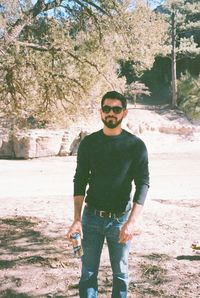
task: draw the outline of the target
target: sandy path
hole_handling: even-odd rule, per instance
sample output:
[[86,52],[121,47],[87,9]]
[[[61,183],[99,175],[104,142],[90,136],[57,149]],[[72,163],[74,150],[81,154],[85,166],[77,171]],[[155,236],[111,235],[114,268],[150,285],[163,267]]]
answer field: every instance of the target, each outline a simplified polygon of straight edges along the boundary
[[[59,158],[53,157],[51,158],[45,158],[29,160],[0,160],[0,197],[1,203],[0,216],[15,215],[22,215],[44,217],[52,216],[52,219],[69,222],[72,217],[72,210],[73,176],[76,164],[76,157]],[[200,153],[156,153],[150,155],[151,186],[148,197],[148,203],[151,199],[170,200],[198,200],[200,196],[200,168],[199,164],[200,158]]]

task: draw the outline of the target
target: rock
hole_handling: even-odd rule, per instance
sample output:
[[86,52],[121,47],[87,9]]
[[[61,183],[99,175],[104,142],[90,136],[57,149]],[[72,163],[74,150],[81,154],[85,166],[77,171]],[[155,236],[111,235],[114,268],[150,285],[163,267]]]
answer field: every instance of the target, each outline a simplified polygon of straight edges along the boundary
[[136,127],[132,122],[129,121],[129,123],[128,121],[126,125],[128,125],[124,127],[124,128],[132,133],[137,135],[139,133],[139,129],[137,125]]
[[176,134],[186,136],[191,136],[193,134],[194,130],[195,129],[191,126],[186,126],[182,125],[178,126],[179,125],[175,125],[171,126],[163,126],[159,127],[159,132],[169,134]]
[[70,145],[72,141],[72,137],[73,138],[69,132],[67,131],[65,131],[63,135],[61,145],[60,150],[58,155],[61,156],[66,156],[70,155]]
[[41,157],[55,156],[60,155],[58,156],[76,155],[80,142],[88,133],[82,130],[74,140],[74,135],[66,131],[58,130],[49,130],[41,129],[35,130],[31,130],[19,132],[15,134],[2,134],[0,138],[0,158],[14,158],[25,159]]
[[8,133],[3,133],[1,134],[0,132],[0,158],[14,158],[15,156],[15,154],[13,148],[13,142]]
[[17,134],[13,136],[13,146],[16,158],[22,158],[26,159],[30,158],[41,157],[54,156],[58,155],[60,150],[62,141],[63,133],[62,131],[39,130],[30,130],[29,132],[25,132],[17,133]]
[[20,158],[27,159],[37,157],[36,154],[36,138],[30,135],[25,135],[22,133],[18,134],[13,136],[13,147],[15,155],[16,158]]
[[36,140],[36,157],[49,156],[54,156],[58,155],[61,147],[61,145],[63,133],[54,132],[50,132],[48,135],[38,136],[38,138]]
[[70,147],[70,155],[76,155],[78,150],[78,148],[80,144],[81,140],[83,140],[86,135],[87,135],[89,134],[85,131],[81,131],[78,136],[78,137],[75,138]]
[[142,134],[144,132],[145,128],[146,127],[142,124],[140,124],[139,127],[139,133]]
[[[38,157],[58,156],[76,155],[77,153],[80,142],[86,135],[102,128],[102,124],[97,115],[84,119],[78,119],[70,126],[69,130],[37,129],[31,129],[13,133],[10,127],[0,126],[0,158],[21,158],[26,159]],[[178,137],[183,136],[197,138],[197,133],[200,133],[200,127],[189,124],[189,121],[177,114],[176,111],[166,111],[162,116],[154,111],[134,109],[130,108],[128,116],[122,124],[122,127],[127,130],[136,135],[139,135],[142,139],[146,134],[151,138],[159,133],[160,135],[165,137],[165,134],[170,134]],[[197,113],[199,110],[197,107]]]
[[75,139],[73,134],[66,131],[60,130],[49,130],[41,129],[35,130],[33,129],[31,130],[19,132],[15,134],[2,134],[0,138],[0,158],[11,158],[28,159],[42,157],[55,156],[60,155],[58,156],[76,155],[78,150],[79,145],[81,141],[88,133],[85,131],[81,131]]

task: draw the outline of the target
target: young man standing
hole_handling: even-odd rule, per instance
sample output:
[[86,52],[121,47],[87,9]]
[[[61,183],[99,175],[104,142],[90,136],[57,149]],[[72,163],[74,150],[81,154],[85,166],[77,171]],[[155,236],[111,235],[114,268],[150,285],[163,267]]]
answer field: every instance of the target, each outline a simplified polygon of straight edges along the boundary
[[[104,240],[106,239],[108,247],[113,277],[112,298],[122,298],[127,297],[128,287],[128,257],[131,239],[133,238],[133,231],[135,223],[140,213],[146,197],[149,186],[149,181],[148,158],[146,147],[143,141],[125,130],[121,128],[121,123],[127,114],[127,105],[126,98],[121,94],[115,91],[109,91],[102,97],[100,114],[104,125],[103,129],[92,134],[84,138],[79,147],[77,159],[77,166],[74,178],[74,221],[69,230],[67,236],[69,240],[71,235],[76,232],[81,233],[83,249],[82,264],[82,271],[79,286],[79,293],[81,298],[94,298],[98,296],[98,284],[97,277]],[[135,184],[135,190],[133,196],[131,194],[133,180]],[[81,218],[82,208],[84,199],[86,203]],[[88,186],[87,193],[85,194],[87,185]]]

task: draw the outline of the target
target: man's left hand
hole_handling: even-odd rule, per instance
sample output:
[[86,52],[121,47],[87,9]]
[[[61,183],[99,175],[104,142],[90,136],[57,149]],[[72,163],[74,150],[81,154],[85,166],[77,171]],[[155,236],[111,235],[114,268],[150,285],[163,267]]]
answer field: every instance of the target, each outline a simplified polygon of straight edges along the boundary
[[133,228],[134,224],[129,222],[128,220],[122,227],[120,231],[119,238],[119,243],[125,243],[133,238],[134,234],[134,230]]

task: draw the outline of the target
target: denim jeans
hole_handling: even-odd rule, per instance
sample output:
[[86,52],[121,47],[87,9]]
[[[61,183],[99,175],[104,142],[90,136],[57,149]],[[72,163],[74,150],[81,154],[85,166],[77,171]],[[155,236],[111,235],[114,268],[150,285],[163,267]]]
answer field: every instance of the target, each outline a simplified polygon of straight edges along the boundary
[[98,283],[97,279],[100,261],[100,258],[105,238],[107,242],[113,276],[112,293],[112,298],[126,298],[128,290],[128,257],[130,245],[130,241],[126,243],[119,243],[119,235],[120,229],[127,219],[129,214],[128,213],[118,218],[103,218],[94,214],[89,212],[87,207],[85,207],[82,218],[83,234],[83,240],[82,242],[84,255],[82,257],[82,267],[81,278],[79,284],[79,290],[80,298],[94,298],[98,297]]

